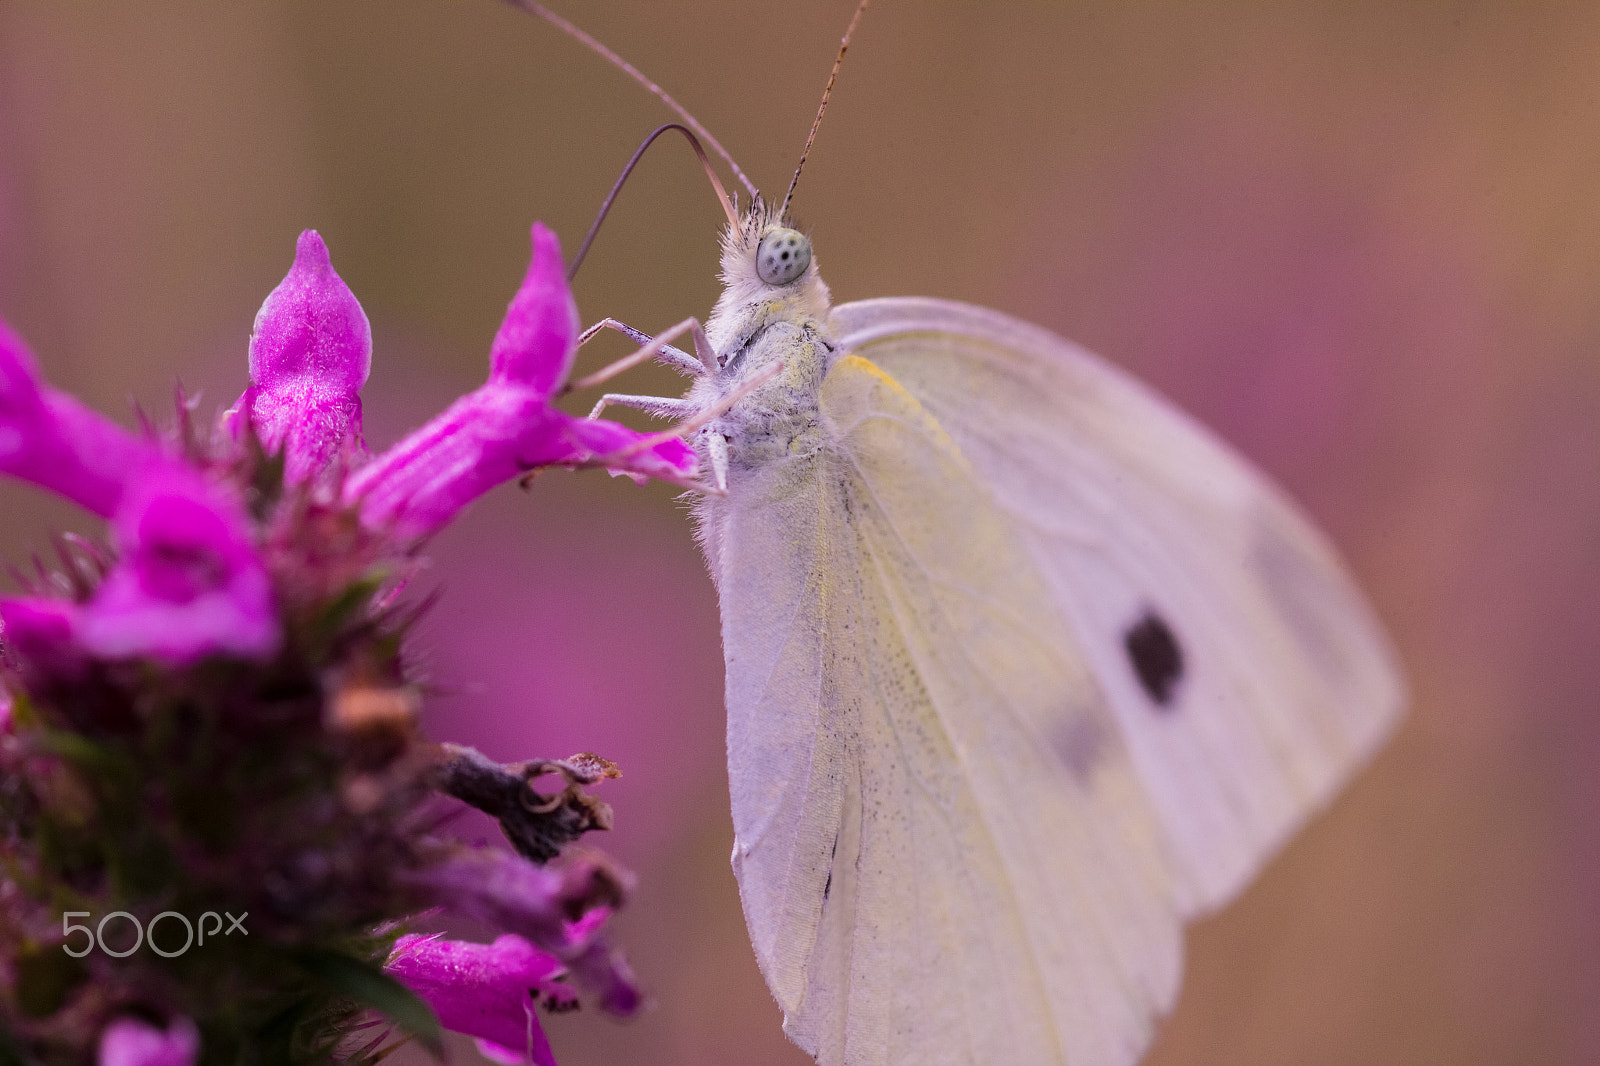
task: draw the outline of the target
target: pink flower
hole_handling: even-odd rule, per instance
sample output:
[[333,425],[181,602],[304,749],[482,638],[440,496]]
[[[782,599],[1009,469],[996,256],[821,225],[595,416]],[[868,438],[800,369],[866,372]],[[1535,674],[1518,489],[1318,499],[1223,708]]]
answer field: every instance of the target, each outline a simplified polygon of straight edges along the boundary
[[113,1021],[102,1033],[98,1053],[98,1066],[193,1066],[198,1057],[200,1046],[199,1034],[194,1024],[187,1018],[178,1018],[165,1030],[131,1017],[122,1017]]
[[576,993],[560,979],[566,969],[557,959],[536,949],[521,936],[506,934],[487,945],[416,935],[401,936],[385,969],[429,1004],[444,1027],[475,1037],[483,1054],[502,1063],[520,1063],[530,1060],[539,1066],[555,1066],[555,1060],[534,1009],[540,1004],[555,1011],[577,1006]]
[[77,639],[86,650],[106,658],[148,656],[181,665],[212,653],[255,658],[269,657],[280,645],[280,631],[267,571],[255,547],[242,507],[225,487],[184,464],[172,460],[150,466],[130,488],[112,523],[120,558],[77,619]]
[[109,517],[120,502],[123,488],[133,473],[160,453],[155,446],[136,437],[44,383],[24,342],[4,323],[0,321],[0,471],[55,491],[98,515]]
[[564,277],[559,243],[553,233],[536,222],[532,235],[534,254],[522,286],[513,299],[491,349],[489,381],[351,476],[346,485],[346,499],[360,504],[365,522],[405,537],[423,536],[443,526],[469,503],[499,483],[542,466],[604,466],[639,480],[655,477],[681,484],[691,481],[699,470],[695,452],[679,439],[662,440],[622,457],[619,453],[647,438],[613,422],[572,417],[549,406],[549,398],[567,378],[576,352],[579,319]]
[[371,327],[358,301],[333,268],[326,245],[315,230],[305,230],[299,238],[293,267],[258,311],[249,346],[250,385],[224,418],[224,425],[237,437],[247,419],[269,453],[282,449],[285,457],[285,478],[291,483],[301,483],[327,468],[337,456],[361,449],[361,402],[358,395],[370,372],[372,349]]
[[120,557],[86,604],[32,597],[0,601],[4,638],[27,660],[60,674],[85,653],[111,659],[148,656],[180,667],[211,653],[256,658],[271,656],[280,644],[280,632],[268,575],[251,539],[242,509],[224,487],[176,460],[160,456],[143,467],[116,512],[112,527]]

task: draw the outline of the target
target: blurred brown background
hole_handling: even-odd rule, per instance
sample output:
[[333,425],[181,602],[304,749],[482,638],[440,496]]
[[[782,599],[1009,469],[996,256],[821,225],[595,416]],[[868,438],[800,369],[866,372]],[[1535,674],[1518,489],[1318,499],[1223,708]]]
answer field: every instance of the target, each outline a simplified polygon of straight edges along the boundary
[[[1587,4],[956,3],[881,0],[865,19],[795,202],[837,298],[919,293],[983,303],[1050,326],[1148,377],[1282,479],[1343,547],[1397,637],[1414,685],[1414,712],[1378,761],[1232,907],[1192,931],[1184,997],[1149,1061],[1162,1064],[1585,1063],[1600,1061],[1600,111],[1600,8]],[[30,338],[54,381],[124,419],[129,397],[162,412],[175,376],[224,404],[244,385],[244,345],[255,309],[289,266],[298,229],[316,226],[372,319],[378,349],[367,401],[369,436],[380,446],[482,379],[489,341],[526,262],[528,223],[542,217],[573,247],[627,154],[667,113],[622,75],[553,30],[487,0],[221,4],[125,1],[0,6],[0,312]],[[439,698],[431,728],[507,759],[594,749],[621,761],[627,778],[606,787],[619,823],[605,846],[639,872],[641,889],[619,932],[659,1006],[630,1026],[582,1015],[550,1023],[562,1063],[797,1063],[748,949],[730,872],[715,599],[671,490],[558,472],[492,495],[438,541],[432,580],[446,592],[423,642]],[[568,3],[560,8],[680,97],[770,192],[786,183],[853,0]],[[586,320],[614,314],[648,331],[711,308],[720,213],[684,146],[664,142],[629,185],[576,286]],[[26,487],[0,484],[0,554],[15,559],[82,516]],[[671,374],[641,369],[628,391],[674,390]],[[586,367],[627,350],[618,339],[583,355]]]

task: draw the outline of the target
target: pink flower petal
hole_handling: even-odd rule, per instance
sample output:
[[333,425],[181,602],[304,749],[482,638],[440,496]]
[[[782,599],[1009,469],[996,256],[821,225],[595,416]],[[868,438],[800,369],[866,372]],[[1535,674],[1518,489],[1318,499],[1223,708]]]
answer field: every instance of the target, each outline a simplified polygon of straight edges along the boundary
[[59,493],[98,515],[110,516],[120,502],[124,485],[137,469],[160,455],[158,449],[44,383],[24,342],[4,323],[0,321],[0,471]]
[[451,521],[463,508],[491,488],[518,475],[552,455],[564,459],[565,452],[537,448],[519,449],[521,438],[547,434],[551,413],[542,398],[530,391],[491,383],[457,400],[448,409],[347,479],[346,500],[360,502],[364,522],[375,529],[393,527],[400,536],[418,536],[430,533]]
[[0,599],[0,643],[6,646],[27,672],[38,671],[59,677],[77,676],[87,658],[77,640],[78,606],[68,601],[39,598]]
[[[628,476],[641,485],[651,476],[676,484],[687,484],[697,477],[699,470],[698,456],[686,442],[677,438],[658,440],[641,449],[637,446],[646,437],[616,423],[601,419],[580,419],[567,416],[565,431],[573,442],[574,450],[584,455],[583,465],[605,465],[614,476]],[[606,461],[614,457],[621,457],[614,466]]]
[[299,237],[294,265],[259,310],[248,349],[251,384],[223,420],[237,436],[247,418],[269,452],[284,450],[286,480],[297,483],[317,475],[347,448],[361,448],[361,403],[358,394],[371,369],[372,340],[370,324],[358,301],[333,268],[326,246],[315,230],[306,230]]
[[533,255],[522,285],[509,304],[507,312],[490,348],[490,383],[516,384],[542,398],[548,398],[567,378],[575,358],[579,324],[577,308],[565,278],[565,270],[558,237],[540,222],[532,227]]
[[175,1019],[169,1028],[162,1030],[136,1018],[122,1017],[113,1021],[102,1033],[98,1053],[98,1066],[194,1066],[200,1049],[199,1033],[192,1021],[186,1018]]

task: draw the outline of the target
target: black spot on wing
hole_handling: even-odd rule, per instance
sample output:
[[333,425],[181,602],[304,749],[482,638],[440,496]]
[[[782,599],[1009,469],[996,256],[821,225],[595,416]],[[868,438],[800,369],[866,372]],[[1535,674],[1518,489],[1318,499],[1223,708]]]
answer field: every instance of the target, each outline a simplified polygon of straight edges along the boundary
[[1159,709],[1171,709],[1177,685],[1184,675],[1185,667],[1183,650],[1168,624],[1154,611],[1147,608],[1141,617],[1124,633],[1123,644],[1135,673],[1146,694]]

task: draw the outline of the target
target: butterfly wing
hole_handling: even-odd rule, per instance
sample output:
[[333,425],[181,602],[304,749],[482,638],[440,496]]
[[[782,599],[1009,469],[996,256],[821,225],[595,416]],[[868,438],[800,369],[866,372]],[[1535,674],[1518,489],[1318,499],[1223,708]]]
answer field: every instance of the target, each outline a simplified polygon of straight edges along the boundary
[[1065,1063],[1077,1066],[1124,1066],[1137,1058],[1176,992],[1182,939],[1163,830],[1100,683],[1023,537],[960,449],[914,397],[865,359],[836,360],[821,391],[822,445],[817,452],[737,472],[727,500],[708,501],[701,528],[723,606],[736,871],[756,953],[795,1041],[825,1064]]
[[1163,829],[1181,914],[1199,913],[1228,899],[1277,847],[1383,740],[1404,706],[1403,684],[1386,636],[1330,546],[1284,496],[1218,439],[1129,376],[1051,333],[985,309],[936,299],[875,299],[837,307],[832,316],[841,349],[871,359],[913,394],[951,437],[1022,539],[1102,689]]

